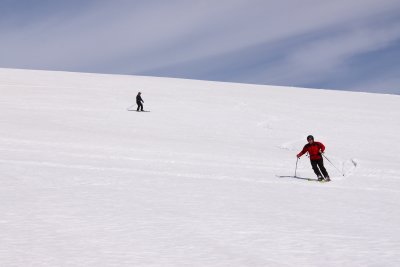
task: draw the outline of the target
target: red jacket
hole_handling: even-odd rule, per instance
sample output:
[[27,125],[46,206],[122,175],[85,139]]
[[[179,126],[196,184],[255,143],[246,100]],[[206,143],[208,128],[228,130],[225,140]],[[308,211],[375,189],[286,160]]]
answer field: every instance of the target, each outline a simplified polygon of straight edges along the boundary
[[323,153],[325,149],[325,147],[322,143],[314,141],[312,144],[306,144],[302,150],[297,156],[298,157],[300,157],[307,152],[309,153],[310,159],[311,160],[317,160],[321,158],[321,152]]

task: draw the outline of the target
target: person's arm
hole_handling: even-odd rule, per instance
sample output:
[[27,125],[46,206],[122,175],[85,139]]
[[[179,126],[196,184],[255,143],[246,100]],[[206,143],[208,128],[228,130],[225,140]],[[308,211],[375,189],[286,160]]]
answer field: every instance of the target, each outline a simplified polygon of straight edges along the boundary
[[304,146],[301,152],[297,154],[297,158],[299,158],[307,152],[307,146],[308,145]]
[[321,154],[324,153],[325,149],[325,147],[322,143],[318,142],[318,145],[320,149],[320,152]]

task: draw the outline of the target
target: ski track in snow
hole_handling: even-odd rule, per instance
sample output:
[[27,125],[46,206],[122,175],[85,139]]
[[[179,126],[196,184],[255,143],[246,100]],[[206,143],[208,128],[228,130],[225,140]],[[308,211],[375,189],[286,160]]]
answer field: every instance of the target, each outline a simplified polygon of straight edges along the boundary
[[[107,177],[112,177],[114,172],[141,175],[146,175],[162,177],[169,177],[167,176],[195,179],[228,180],[228,181],[258,183],[263,184],[275,184],[280,183],[289,185],[293,183],[295,179],[277,179],[272,175],[260,178],[256,178],[237,176],[233,174],[220,175],[178,172],[180,166],[186,165],[200,167],[199,169],[206,169],[212,167],[216,167],[224,169],[230,168],[234,168],[243,170],[250,169],[254,171],[255,169],[267,174],[272,172],[276,169],[270,167],[262,166],[248,162],[217,163],[203,162],[197,158],[197,161],[173,160],[154,159],[152,155],[145,158],[121,156],[105,156],[94,154],[63,152],[55,151],[51,153],[55,159],[59,156],[65,156],[69,157],[62,162],[55,160],[51,161],[35,160],[6,160],[0,159],[0,162],[9,165],[24,166],[22,165],[33,166],[43,168],[61,168],[82,170],[87,171],[106,172],[110,173]],[[163,164],[176,170],[173,171],[151,171],[147,169],[137,169],[137,166],[133,167],[99,167],[100,163],[98,165],[76,164],[72,162],[81,161],[85,162],[94,159],[102,162],[106,161],[109,163],[114,161],[120,163],[121,161],[136,162],[140,162],[153,165],[156,164]],[[333,189],[358,190],[377,190],[395,193],[400,193],[400,190],[384,189],[376,189],[368,187],[347,188],[343,186],[333,185],[331,184],[327,187]],[[28,153],[38,154],[42,153],[42,150],[12,149],[0,149],[0,151]],[[349,177],[338,177],[332,177],[333,181],[341,181]],[[38,143],[33,141],[25,141],[25,143]],[[57,147],[57,144],[51,142],[51,145]],[[303,186],[311,186],[304,182]],[[299,185],[302,185],[303,181],[299,181]],[[157,166],[158,170],[164,167]]]
[[[151,151],[144,149],[135,148],[134,152],[139,154],[144,153],[151,153],[147,158],[141,158],[129,156],[114,156],[116,155],[103,156],[100,154],[106,154],[106,151],[116,150],[120,153],[125,152],[130,152],[130,150],[114,148],[103,146],[94,146],[80,145],[69,143],[60,143],[20,139],[4,138],[0,138],[3,144],[9,144],[14,147],[21,144],[40,146],[42,149],[32,149],[0,148],[0,150],[6,151],[23,152],[31,152],[40,154],[43,150],[43,145],[53,150],[52,153],[60,155],[67,155],[75,157],[81,157],[97,159],[144,161],[166,163],[176,163],[176,159],[154,159],[159,151]],[[206,163],[203,161],[210,161],[209,156],[205,155],[190,153],[179,153],[171,151],[168,151],[168,156],[174,157],[189,157],[193,160],[187,161],[179,161],[180,164],[196,165],[222,167],[234,167],[240,165],[243,167],[248,168],[264,170],[270,170],[275,168],[268,167],[268,164],[264,161],[256,163],[254,160],[246,160],[234,161],[220,158],[218,162],[211,163],[211,162]],[[335,157],[331,157],[331,161],[337,166],[341,166],[341,170],[345,175],[347,177],[353,175],[356,170],[359,161],[355,159],[342,160]],[[82,152],[59,152],[67,149],[65,148],[71,149],[72,148],[79,151],[82,150],[94,150],[96,154],[89,154]],[[289,146],[283,144],[280,148]],[[326,160],[325,165],[330,165]],[[308,164],[305,168],[309,169]],[[297,143],[301,143],[299,140]],[[289,149],[292,151],[295,149]],[[331,171],[336,172],[336,170]]]

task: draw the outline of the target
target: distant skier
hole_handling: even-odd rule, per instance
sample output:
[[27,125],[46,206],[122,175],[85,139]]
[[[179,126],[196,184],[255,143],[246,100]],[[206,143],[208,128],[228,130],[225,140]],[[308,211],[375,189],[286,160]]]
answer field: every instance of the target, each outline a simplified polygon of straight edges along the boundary
[[136,97],[136,102],[138,106],[137,109],[137,111],[143,111],[143,104],[141,103],[145,103],[144,102],[141,96],[141,92],[138,92],[137,96]]
[[321,142],[318,142],[314,141],[314,137],[310,134],[307,138],[308,144],[305,145],[301,152],[297,154],[297,158],[301,158],[300,157],[307,152],[309,153],[310,161],[313,169],[318,178],[319,181],[323,181],[325,177],[325,181],[330,181],[330,178],[324,166],[323,160],[322,153],[324,153],[325,147]]

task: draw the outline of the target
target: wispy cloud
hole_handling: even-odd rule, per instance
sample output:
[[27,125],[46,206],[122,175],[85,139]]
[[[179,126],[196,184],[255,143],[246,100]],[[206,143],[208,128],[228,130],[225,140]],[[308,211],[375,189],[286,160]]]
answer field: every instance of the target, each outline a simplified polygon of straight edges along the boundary
[[340,69],[346,66],[348,60],[355,56],[382,49],[384,49],[400,38],[400,21],[392,25],[387,25],[376,27],[357,28],[345,29],[339,32],[331,31],[329,36],[314,38],[308,41],[300,44],[288,52],[284,58],[271,69],[268,70],[272,80],[280,84],[286,81],[299,84],[309,84],[319,80],[323,80],[325,76],[334,75],[335,70]]
[[[15,1],[5,1],[0,4],[0,33],[2,37],[0,44],[0,67],[32,68],[79,71],[154,75],[242,82],[349,89],[359,89],[359,85],[364,84],[366,90],[378,92],[382,89],[369,86],[375,84],[384,84],[386,91],[400,94],[400,89],[396,89],[397,79],[381,82],[385,75],[373,69],[367,69],[378,74],[366,84],[361,80],[357,83],[350,75],[341,83],[329,82],[344,69],[350,72],[365,66],[354,66],[353,57],[374,55],[380,57],[378,51],[383,51],[400,40],[400,2],[396,0],[330,1],[308,0],[298,1],[292,0],[270,1],[261,0],[145,1],[128,1],[124,0],[110,1],[56,1],[43,1],[28,11],[34,3],[24,5]],[[387,60],[385,68],[392,73],[399,73],[398,64]]]

